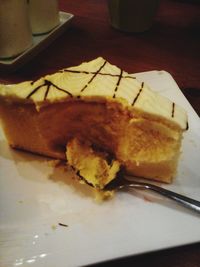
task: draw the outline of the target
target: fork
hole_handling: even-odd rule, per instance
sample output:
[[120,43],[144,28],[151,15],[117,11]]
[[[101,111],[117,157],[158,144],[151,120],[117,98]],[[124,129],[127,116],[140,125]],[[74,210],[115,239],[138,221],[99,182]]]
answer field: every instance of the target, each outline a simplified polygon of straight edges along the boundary
[[113,181],[106,185],[105,190],[120,190],[132,188],[135,189],[144,190],[148,190],[156,193],[174,201],[188,209],[192,210],[196,212],[200,213],[200,201],[198,201],[183,195],[177,193],[158,186],[150,183],[142,182],[135,180],[130,180],[123,177],[119,177],[119,178]]

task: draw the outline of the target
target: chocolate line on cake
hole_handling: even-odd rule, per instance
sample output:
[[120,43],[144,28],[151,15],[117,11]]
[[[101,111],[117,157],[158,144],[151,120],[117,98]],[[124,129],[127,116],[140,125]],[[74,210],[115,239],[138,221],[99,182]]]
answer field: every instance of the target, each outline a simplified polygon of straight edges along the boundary
[[68,90],[61,88],[49,81],[47,81],[51,83],[51,86],[55,87],[56,89],[63,92],[67,94],[71,97],[73,97],[73,96]]
[[122,78],[123,70],[121,70],[120,73],[116,86],[114,90],[113,98],[117,97],[116,96],[117,91],[119,87],[120,82]]
[[172,110],[171,117],[173,118],[174,117],[175,107],[175,103],[173,101],[172,106]]
[[34,94],[42,87],[46,84],[42,84],[42,85],[36,87],[33,91],[28,94],[26,98],[28,99],[29,98]]
[[97,73],[96,71],[92,77],[88,82],[81,90],[82,93],[94,79],[97,75],[103,68],[106,64],[107,63],[106,59],[103,64],[101,66],[97,71]]
[[59,90],[66,93],[67,94],[71,97],[73,97],[73,95],[69,92],[66,90],[59,87],[50,81],[49,80],[45,80],[44,83],[38,86],[31,92],[27,95],[26,99],[30,98],[32,96],[42,87],[48,86],[47,87],[47,88],[44,95],[44,99],[42,100],[46,100],[47,97],[50,90],[51,85],[52,86],[58,90]]
[[[175,116],[175,109],[176,105],[173,101],[172,103],[172,108],[171,117],[174,118]],[[186,125],[185,130],[188,130],[189,129],[189,125],[188,121],[186,121]]]
[[50,86],[52,85],[48,84],[47,87],[44,97],[44,99],[45,101],[47,97],[50,89]]
[[186,125],[185,131],[186,130],[190,129],[189,128],[189,124],[187,120]]
[[58,71],[61,73],[66,72],[75,73],[79,73],[78,74],[80,73],[87,74],[95,74],[95,72],[91,72],[85,71],[73,70],[66,69]]
[[[62,73],[63,72],[68,72],[75,73],[80,74],[78,73],[89,74],[96,74],[96,72],[80,71],[76,70],[78,71],[74,70],[65,69],[60,71],[58,71]],[[115,77],[119,77],[121,75],[108,73],[103,73],[99,72],[98,75],[107,76]],[[122,76],[122,78],[125,78],[136,79],[136,77],[127,75],[126,76]]]
[[132,103],[132,105],[133,107],[136,102],[142,91],[144,86],[144,82],[142,82],[141,87],[139,90],[138,94],[137,94]]

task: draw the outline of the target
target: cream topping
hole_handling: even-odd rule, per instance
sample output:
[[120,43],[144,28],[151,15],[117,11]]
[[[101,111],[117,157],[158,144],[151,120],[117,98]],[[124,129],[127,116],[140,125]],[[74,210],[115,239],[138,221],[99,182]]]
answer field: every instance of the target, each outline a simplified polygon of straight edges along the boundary
[[60,71],[54,74],[43,77],[34,82],[32,81],[28,81],[11,85],[0,85],[0,98],[11,100],[33,101],[38,105],[48,102],[63,101],[66,99],[73,98],[91,101],[92,100],[97,101],[101,99],[121,102],[130,109],[136,110],[140,113],[152,114],[175,123],[182,129],[187,129],[187,115],[183,108],[180,107],[168,99],[151,90],[147,84],[141,83],[132,75],[111,64],[101,57],[89,62],[85,62],[78,66],[68,68]]

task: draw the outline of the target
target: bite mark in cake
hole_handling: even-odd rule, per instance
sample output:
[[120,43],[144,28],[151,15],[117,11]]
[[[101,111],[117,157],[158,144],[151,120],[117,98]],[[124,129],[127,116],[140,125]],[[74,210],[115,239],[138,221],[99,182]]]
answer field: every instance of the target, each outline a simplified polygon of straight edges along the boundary
[[108,152],[94,148],[91,143],[81,140],[74,138],[68,142],[66,149],[66,156],[67,162],[74,170],[79,177],[88,184],[95,188],[99,190],[103,189],[109,182],[116,178],[117,174],[120,170],[120,163],[116,160],[111,157]]

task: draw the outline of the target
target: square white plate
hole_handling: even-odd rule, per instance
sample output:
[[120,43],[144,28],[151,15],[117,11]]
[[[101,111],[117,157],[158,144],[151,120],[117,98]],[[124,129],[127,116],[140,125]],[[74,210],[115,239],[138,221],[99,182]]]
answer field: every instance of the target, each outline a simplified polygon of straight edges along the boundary
[[9,71],[13,71],[20,67],[24,64],[29,60],[35,56],[42,50],[44,49],[50,44],[59,36],[70,26],[71,21],[75,15],[61,11],[59,13],[60,24],[48,33],[37,35],[33,35],[33,42],[32,46],[16,57],[15,58],[7,59],[0,59],[0,70]]
[[[67,183],[61,182],[65,175],[59,168],[55,169],[44,158],[35,156],[27,153],[13,150],[9,148],[2,132],[0,138],[0,246],[0,266],[8,267],[15,266],[52,267],[81,266],[111,259],[153,251],[200,241],[200,216],[179,207],[170,201],[159,197],[145,195],[134,192],[118,192],[112,200],[100,204],[96,203],[81,187],[77,188],[69,179]],[[200,119],[181,92],[171,75],[164,71],[154,71],[137,74],[138,79],[146,82],[156,90],[182,106],[187,110],[189,117],[189,129],[185,134],[182,148],[183,152],[181,156],[177,178],[173,184],[165,187],[193,198],[200,200]],[[59,222],[68,225],[67,227],[59,225]]]

